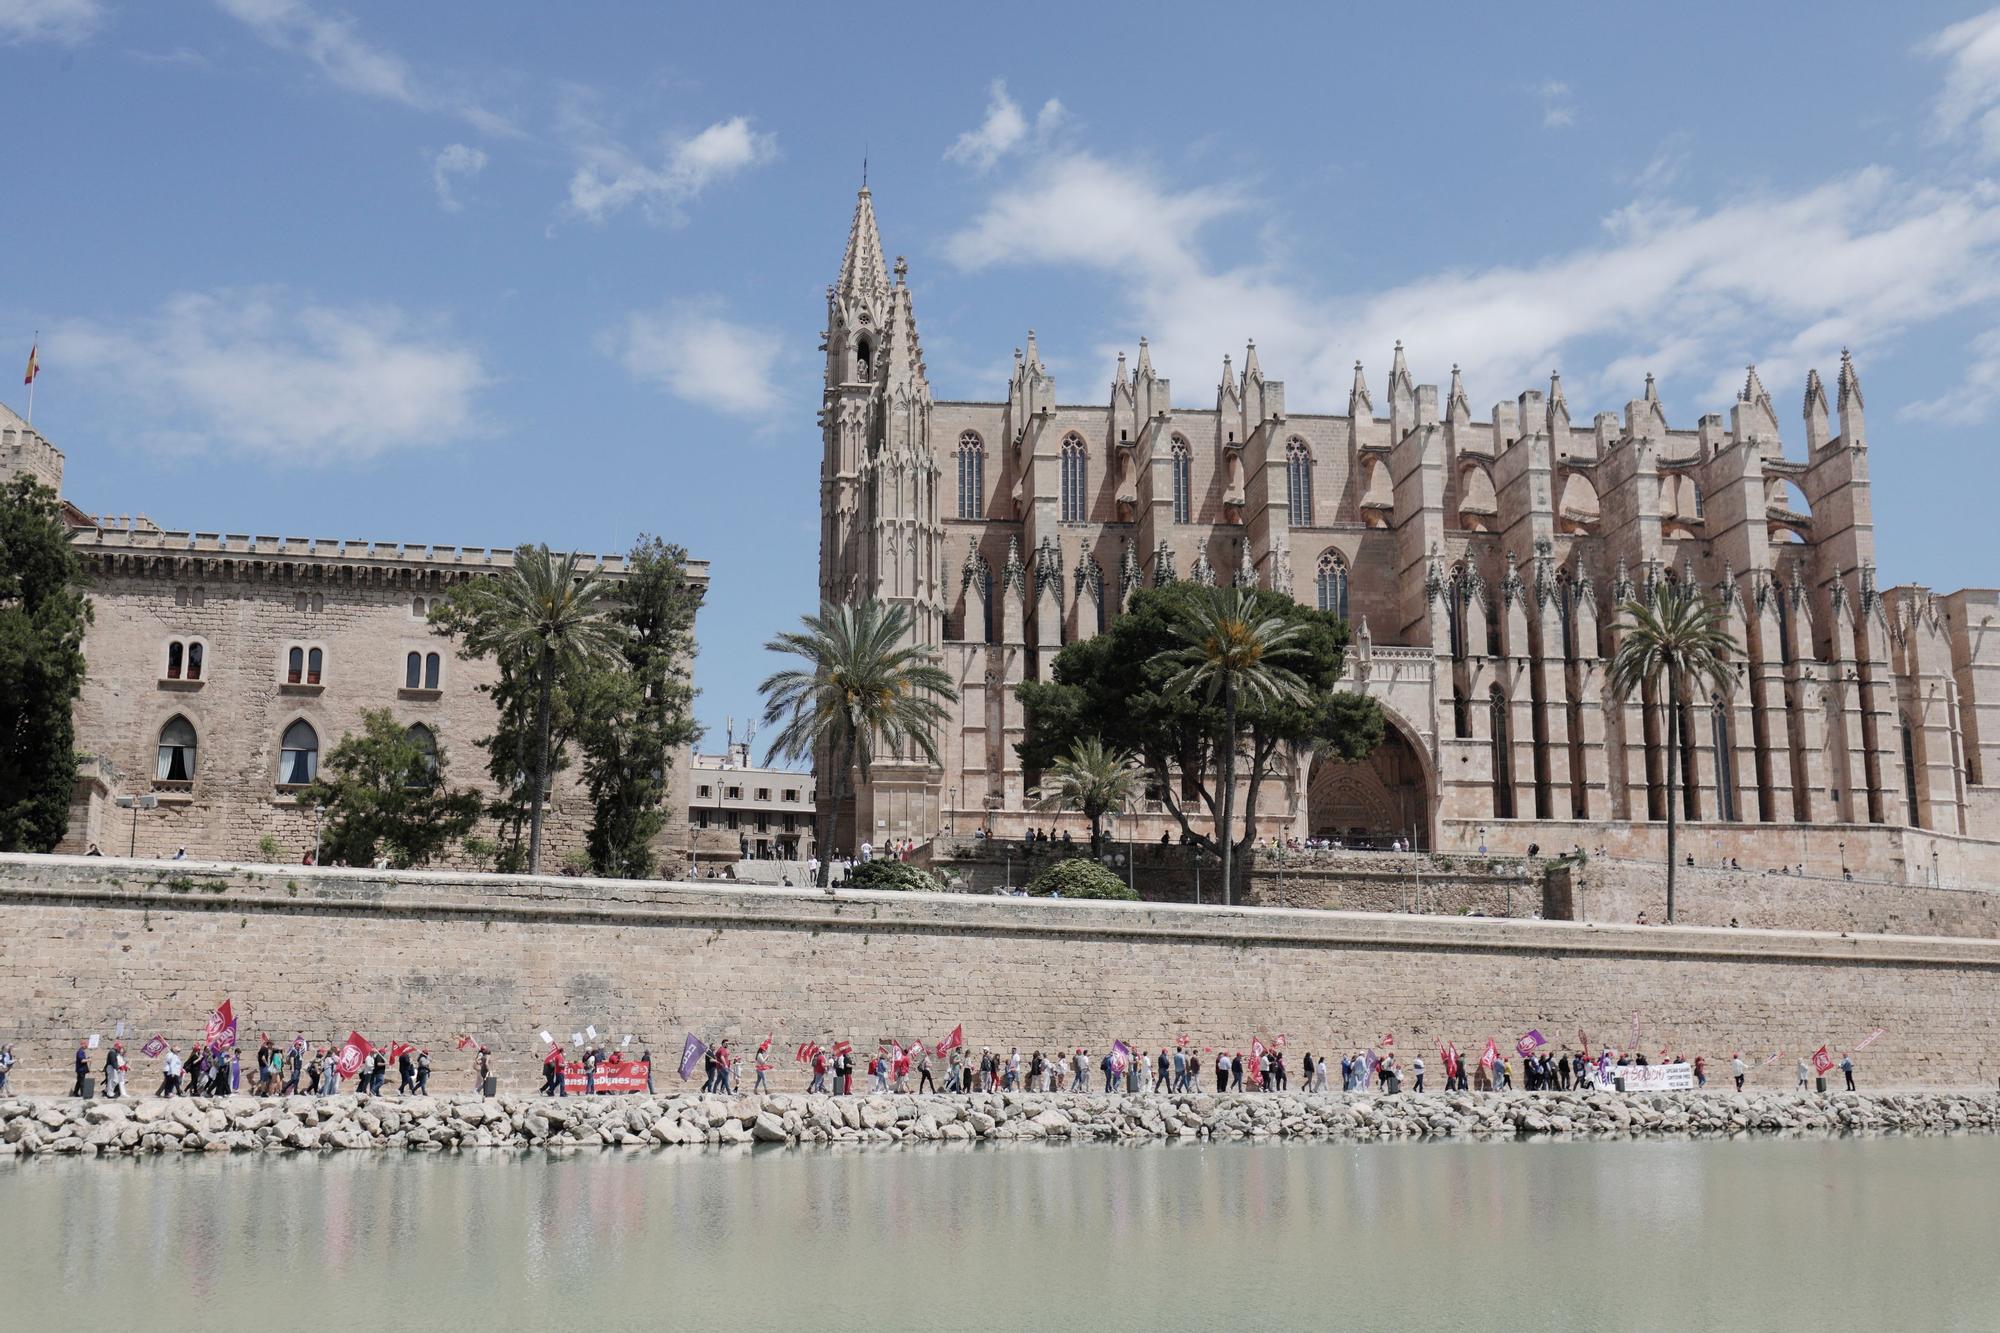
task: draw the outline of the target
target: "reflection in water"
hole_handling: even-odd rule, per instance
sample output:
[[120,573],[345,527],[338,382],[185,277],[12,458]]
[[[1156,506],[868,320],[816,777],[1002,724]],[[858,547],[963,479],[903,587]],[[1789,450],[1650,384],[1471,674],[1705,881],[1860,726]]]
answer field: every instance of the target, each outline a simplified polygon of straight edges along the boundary
[[1108,1331],[1253,1325],[1260,1329],[1529,1327],[1554,1329],[1819,1328],[1835,1310],[1850,1327],[1991,1328],[2000,1322],[2000,1267],[1991,1262],[2000,1138],[1973,1137],[1658,1143],[1346,1144],[802,1151],[510,1153],[0,1162],[0,1285],[9,1328],[141,1327],[183,1329],[362,1321],[373,1328],[658,1329],[693,1322],[754,1331],[839,1326],[930,1330],[1060,1323]]

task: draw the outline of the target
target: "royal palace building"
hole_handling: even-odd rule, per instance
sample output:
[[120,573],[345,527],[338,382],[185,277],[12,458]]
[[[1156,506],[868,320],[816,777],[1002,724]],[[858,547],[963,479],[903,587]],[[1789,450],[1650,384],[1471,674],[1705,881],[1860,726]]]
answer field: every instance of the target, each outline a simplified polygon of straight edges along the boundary
[[[851,844],[857,820],[877,841],[983,829],[1009,837],[1038,822],[1016,749],[1027,723],[1013,687],[1047,675],[1062,645],[1103,631],[1138,589],[1180,580],[1272,588],[1351,620],[1350,685],[1381,701],[1389,739],[1364,763],[1309,759],[1265,797],[1259,832],[1455,848],[1655,850],[1666,807],[1666,744],[1680,745],[1689,848],[1761,867],[1834,862],[1918,878],[1971,873],[2000,804],[2000,592],[1886,585],[1878,572],[1862,382],[1846,353],[1831,384],[1809,373],[1791,441],[1754,367],[1729,411],[1673,425],[1650,379],[1621,412],[1573,413],[1559,377],[1476,413],[1456,369],[1445,389],[1414,383],[1399,343],[1377,395],[1358,363],[1344,411],[1294,412],[1251,344],[1195,407],[1176,400],[1142,340],[1094,405],[1062,401],[1029,333],[1000,400],[946,401],[931,397],[904,260],[886,265],[870,194],[862,189],[828,307],[823,411],[821,596],[838,604],[873,597],[909,608],[918,638],[938,651],[961,691],[937,767],[910,755],[877,764],[842,818],[838,842]],[[1677,580],[1720,600],[1739,651],[1727,690],[1616,700],[1605,687],[1619,604]],[[1138,836],[1155,838],[1170,825],[1154,809]]]
[[[361,727],[364,710],[387,708],[423,743],[447,753],[449,782],[493,794],[479,742],[493,727],[492,702],[478,687],[496,678],[491,662],[462,660],[428,624],[429,609],[454,583],[507,569],[514,552],[443,544],[169,530],[140,515],[91,515],[65,501],[65,510],[89,583],[93,617],[84,644],[87,672],[75,719],[81,770],[64,851],[169,856],[184,848],[192,859],[299,860],[315,847],[317,814],[296,795],[316,774],[321,754]],[[60,491],[63,453],[12,412],[0,407],[0,478],[23,472]],[[553,869],[582,847],[591,812],[574,765],[552,779],[544,862]],[[689,755],[669,755],[671,817],[659,849],[668,867],[686,863]],[[614,580],[624,576],[623,556],[584,557],[585,564]],[[689,577],[706,583],[706,562],[689,561]]]

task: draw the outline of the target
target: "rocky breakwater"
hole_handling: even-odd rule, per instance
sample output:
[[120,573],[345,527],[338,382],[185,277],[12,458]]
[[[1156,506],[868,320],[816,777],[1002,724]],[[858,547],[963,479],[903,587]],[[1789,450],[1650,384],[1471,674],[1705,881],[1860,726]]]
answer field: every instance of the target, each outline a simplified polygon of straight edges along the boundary
[[1827,1094],[1731,1093],[1622,1094],[1599,1092],[1490,1095],[1103,1095],[1023,1094],[829,1097],[799,1094],[634,1096],[552,1099],[537,1097],[224,1097],[122,1102],[32,1098],[0,1102],[0,1155],[376,1150],[437,1151],[471,1148],[644,1148],[758,1143],[776,1145],[1261,1139],[1335,1139],[1695,1136],[1778,1133],[1990,1131],[2000,1126],[2000,1093]]

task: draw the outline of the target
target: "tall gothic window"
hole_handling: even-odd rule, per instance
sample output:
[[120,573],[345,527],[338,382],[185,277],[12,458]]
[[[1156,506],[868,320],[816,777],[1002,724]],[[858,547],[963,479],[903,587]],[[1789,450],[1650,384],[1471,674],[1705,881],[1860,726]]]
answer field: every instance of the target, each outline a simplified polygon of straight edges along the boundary
[[958,503],[957,516],[965,520],[980,517],[983,499],[984,450],[981,438],[976,432],[967,431],[960,436],[958,448]]
[[1289,523],[1294,526],[1311,526],[1313,509],[1311,458],[1305,442],[1294,437],[1286,444]]
[[184,717],[177,715],[166,723],[159,736],[155,778],[159,781],[192,782],[197,750],[197,740],[194,728]]
[[316,732],[310,724],[302,719],[291,724],[283,734],[278,771],[278,783],[282,786],[302,786],[312,782],[316,773],[319,745]]
[[1909,826],[1920,827],[1917,772],[1912,729],[1905,717],[1900,723],[1905,783],[1905,792]]
[[1349,573],[1345,562],[1337,552],[1329,550],[1319,558],[1316,579],[1317,604],[1318,610],[1331,612],[1345,620],[1349,617]]
[[1187,524],[1191,522],[1191,459],[1189,447],[1184,439],[1175,436],[1171,448],[1172,493],[1173,497],[1173,521],[1177,524]]
[[1492,751],[1494,814],[1496,818],[1509,819],[1514,817],[1514,795],[1511,771],[1508,706],[1506,698],[1497,685],[1492,688],[1489,702],[1491,747]]
[[1060,477],[1060,520],[1067,522],[1081,522],[1085,520],[1086,499],[1086,448],[1081,438],[1073,434],[1065,437],[1061,446]]
[[1735,787],[1730,752],[1730,729],[1725,700],[1717,693],[1711,700],[1711,738],[1716,777],[1717,819],[1731,823],[1737,819]]
[[418,763],[405,778],[405,787],[411,789],[426,789],[435,784],[438,765],[437,745],[434,734],[428,727],[420,723],[409,727],[405,734],[418,751]]

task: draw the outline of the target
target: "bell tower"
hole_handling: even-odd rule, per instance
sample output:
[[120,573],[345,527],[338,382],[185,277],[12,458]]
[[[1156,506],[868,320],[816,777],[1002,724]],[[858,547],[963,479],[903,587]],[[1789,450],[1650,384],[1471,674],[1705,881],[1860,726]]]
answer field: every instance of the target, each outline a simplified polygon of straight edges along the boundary
[[[891,278],[879,238],[870,189],[864,184],[859,192],[838,277],[829,290],[823,346],[826,355],[820,424],[823,444],[820,591],[823,603],[850,606],[871,599],[908,612],[911,642],[934,650],[942,643],[946,597],[942,564],[943,534],[938,498],[941,470],[930,439],[931,400],[904,262],[898,257]],[[942,774],[914,747],[907,753],[881,754],[872,765],[868,784],[851,773],[849,789],[857,793],[852,807],[836,813],[835,845],[851,853],[864,838],[879,846],[908,836],[924,842],[937,830]],[[833,783],[821,780],[822,800],[830,800]]]

